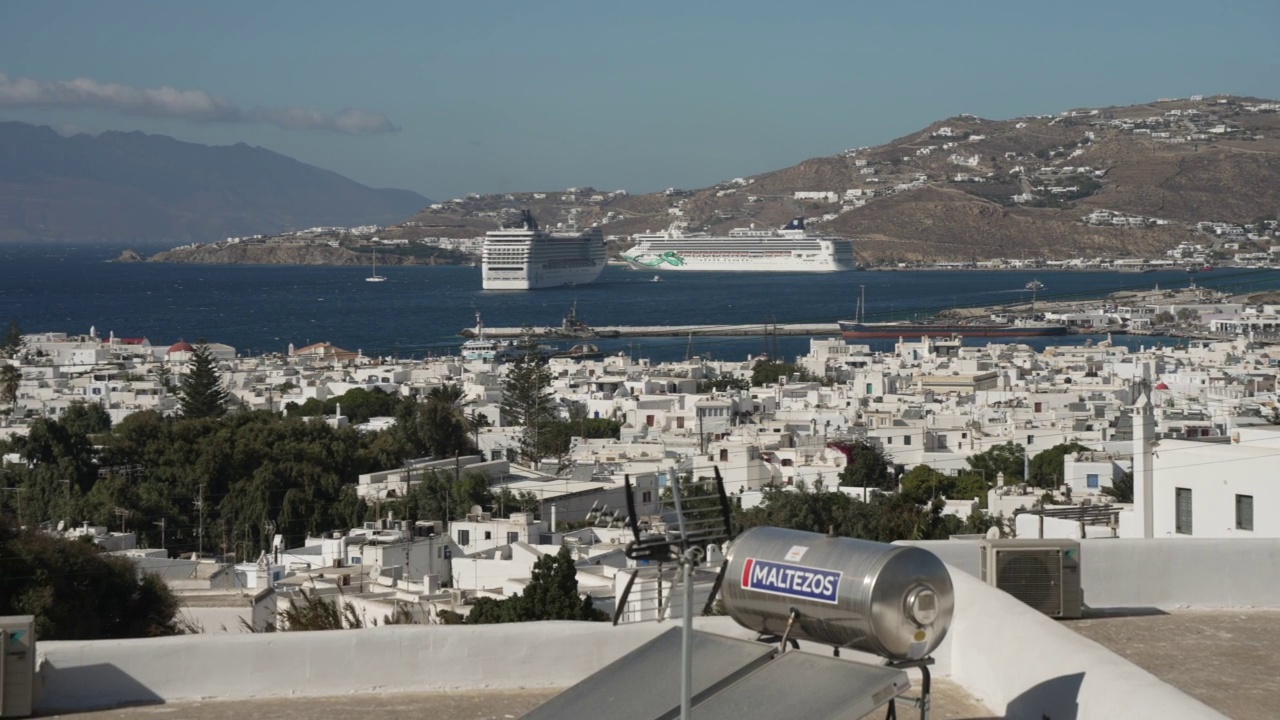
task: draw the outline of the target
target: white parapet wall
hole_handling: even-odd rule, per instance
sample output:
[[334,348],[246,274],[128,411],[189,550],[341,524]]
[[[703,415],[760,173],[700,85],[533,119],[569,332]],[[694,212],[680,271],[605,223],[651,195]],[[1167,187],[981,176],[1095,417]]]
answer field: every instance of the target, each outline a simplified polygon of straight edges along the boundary
[[1164,720],[1225,720],[1225,716],[1110,651],[967,573],[951,567],[956,599],[955,614],[947,637],[935,653],[938,669],[1002,717],[1018,719],[1071,718],[1078,720],[1110,720],[1114,718],[1160,718]]
[[128,640],[52,641],[38,644],[39,697],[35,708],[41,713],[70,712],[133,704],[280,696],[328,696],[367,692],[413,692],[570,686],[670,627],[651,623],[612,627],[605,623],[540,622],[481,626],[420,626],[398,625],[358,630],[177,637]]
[[[606,623],[543,622],[480,626],[387,626],[363,630],[175,637],[133,640],[44,642],[38,646],[40,693],[36,708],[41,713],[71,712],[130,704],[283,696],[317,697],[367,692],[416,692],[570,686],[669,628],[671,624],[644,623],[614,627]],[[937,675],[950,677],[989,708],[1008,718],[1073,718],[1077,720],[1159,717],[1163,720],[1222,719],[1222,715],[1106,649],[951,564],[956,603],[950,632],[935,654]],[[1128,582],[1148,582],[1147,575],[1124,579],[1133,563],[1150,564],[1149,577],[1174,576],[1147,596],[1135,590],[1111,590],[1111,600],[1125,606],[1170,599],[1182,592],[1183,572],[1169,569],[1175,557],[1208,564],[1214,548],[1207,545],[1188,554],[1194,541],[1167,541],[1175,548],[1161,549],[1162,541],[1133,541],[1150,544],[1134,550],[1111,540],[1093,541],[1082,553],[1086,569],[1095,543],[1106,543],[1094,559],[1098,579],[1110,577],[1117,588]],[[724,617],[698,619],[700,629],[746,638],[755,636]],[[1259,565],[1270,564],[1269,577],[1277,573],[1275,549],[1264,546],[1240,553]],[[920,544],[963,558],[978,554],[974,544],[957,542]],[[1237,561],[1219,558],[1223,574],[1238,570]],[[1246,588],[1247,596],[1265,591],[1267,579]],[[1196,598],[1224,599],[1204,589]],[[1128,550],[1135,559],[1121,562]]]
[[[1081,542],[1081,580],[1086,606],[1097,609],[1114,608],[1239,607],[1280,608],[1280,539],[1225,539],[1155,538],[1151,539],[1090,539]],[[948,540],[901,543],[915,545],[929,550],[953,567],[974,576],[978,574],[979,554],[977,541]]]

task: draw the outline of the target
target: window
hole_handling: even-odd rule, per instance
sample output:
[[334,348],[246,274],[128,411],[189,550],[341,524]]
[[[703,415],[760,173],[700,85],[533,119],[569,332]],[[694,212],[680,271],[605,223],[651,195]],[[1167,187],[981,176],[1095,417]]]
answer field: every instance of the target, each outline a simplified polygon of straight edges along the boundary
[[1192,490],[1184,488],[1175,488],[1175,533],[1188,535],[1192,534]]
[[1088,488],[1099,488],[1099,475],[1095,473],[1091,473],[1086,475],[1086,483]]
[[1029,435],[1027,436],[1026,445],[1028,446],[1032,445],[1034,442],[1035,436],[1033,435]]
[[1040,402],[1035,402],[1034,405],[1034,412],[1038,413],[1042,412],[1042,403]]
[[514,531],[507,532],[507,544],[513,544],[519,542],[519,533]]
[[653,427],[655,423],[655,415],[646,415],[645,421],[647,426]]
[[719,452],[719,461],[723,462],[727,462],[729,458],[728,457],[728,449],[722,448]]
[[871,395],[869,394],[873,394],[873,384],[871,383],[866,383],[866,394]]
[[685,418],[682,416],[677,416],[676,421],[676,425],[677,429],[683,429],[685,426]]
[[911,436],[908,435],[903,437],[903,444],[908,446],[912,444],[911,441]]
[[492,539],[492,535],[491,531],[485,531],[484,534],[484,540],[488,541]]
[[643,491],[642,496],[642,503],[648,503],[652,502],[652,491]]
[[1253,496],[1236,494],[1235,499],[1236,529],[1241,530],[1250,531],[1254,531],[1253,514]]
[[469,530],[458,530],[457,541],[460,546],[468,546],[470,543],[470,534]]

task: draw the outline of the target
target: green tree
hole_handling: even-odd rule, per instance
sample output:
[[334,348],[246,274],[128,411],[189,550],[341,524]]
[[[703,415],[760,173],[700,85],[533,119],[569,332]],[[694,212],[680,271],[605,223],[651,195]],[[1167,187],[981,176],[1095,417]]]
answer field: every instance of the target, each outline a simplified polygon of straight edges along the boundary
[[110,416],[100,405],[83,402],[73,402],[66,410],[60,422],[72,433],[77,433],[87,436],[99,434],[109,431],[111,426]]
[[353,424],[365,423],[372,417],[395,416],[401,404],[413,402],[388,393],[380,389],[354,388],[341,395],[322,401],[312,397],[301,405],[290,403],[287,407],[290,413],[308,417],[317,417],[337,414],[340,405],[342,414]]
[[752,382],[744,378],[740,378],[731,376],[722,376],[714,379],[700,381],[697,386],[697,392],[700,394],[706,394],[715,391],[723,392],[733,390],[749,390]]
[[840,485],[873,488],[889,491],[897,489],[897,481],[889,467],[891,460],[877,445],[861,440],[857,440],[852,443],[838,445],[839,449],[847,456],[848,463],[840,475]]
[[1063,484],[1063,463],[1066,455],[1089,450],[1086,446],[1073,442],[1056,445],[1035,455],[1030,462],[1030,477],[1028,481],[1034,486],[1040,488],[1051,488]]
[[138,576],[136,568],[130,560],[103,554],[91,543],[53,537],[37,531],[16,529],[0,521],[0,562],[5,578],[0,585],[0,615],[31,614],[36,616],[37,634],[43,640],[126,638],[178,634],[181,630],[177,618],[178,602],[163,581],[152,575]]
[[567,547],[561,549],[556,555],[544,555],[534,565],[531,579],[522,592],[502,600],[483,598],[475,604],[466,622],[472,624],[479,624],[553,620],[603,621],[609,619],[606,614],[593,608],[592,598],[579,595],[575,562]]
[[922,464],[914,467],[901,478],[901,494],[918,504],[926,505],[938,498],[962,500],[979,499],[980,507],[985,508],[987,503],[986,493],[989,488],[980,474],[971,471],[955,475],[948,474],[938,471],[927,465]]
[[15,365],[7,364],[0,367],[0,403],[9,404],[16,404],[17,396],[21,381],[21,373]]
[[764,359],[756,362],[752,369],[751,386],[759,386],[778,383],[781,378],[795,376],[802,382],[819,382],[822,378],[817,378],[803,368],[793,363]]
[[1102,493],[1114,499],[1119,503],[1132,503],[1134,500],[1134,480],[1132,472],[1126,471],[1118,478],[1114,480],[1111,486],[1102,489]]
[[761,504],[746,510],[735,510],[734,527],[743,529],[763,525],[824,533],[833,528],[838,535],[885,542],[908,539],[944,539],[950,534],[948,520],[941,515],[942,501],[923,506],[900,494],[873,494],[867,502],[836,491],[809,488],[804,482],[799,482],[794,489],[767,488]]
[[22,355],[26,345],[22,330],[20,326],[16,320],[11,320],[8,324],[5,331],[2,344],[0,344],[0,357],[11,359],[15,359]]
[[[495,497],[490,488],[489,478],[481,472],[461,472],[456,478],[450,474],[432,471],[420,477],[415,476],[407,494],[401,503],[403,516],[412,521],[423,520],[456,520],[465,518],[471,507],[491,508],[495,506]],[[519,503],[519,495],[515,499]]]
[[501,411],[504,425],[522,427],[520,450],[522,459],[528,463],[535,463],[549,455],[547,431],[555,416],[550,389],[552,377],[545,360],[530,339],[526,341],[523,354],[509,367],[504,383]]
[[309,595],[302,589],[301,594],[303,602],[299,604],[295,598],[289,598],[289,606],[280,613],[279,631],[307,631],[353,629],[364,628],[364,623],[351,601],[341,603],[335,598],[329,598],[313,593]]
[[967,460],[970,467],[984,476],[988,484],[994,485],[999,473],[1003,473],[1006,484],[1014,484],[1021,483],[1024,478],[1024,446],[1011,442],[996,445],[983,452],[969,456]]
[[222,386],[220,374],[214,357],[209,347],[203,342],[197,346],[192,354],[187,372],[183,378],[178,392],[181,415],[185,418],[203,418],[218,417],[225,414],[228,394]]

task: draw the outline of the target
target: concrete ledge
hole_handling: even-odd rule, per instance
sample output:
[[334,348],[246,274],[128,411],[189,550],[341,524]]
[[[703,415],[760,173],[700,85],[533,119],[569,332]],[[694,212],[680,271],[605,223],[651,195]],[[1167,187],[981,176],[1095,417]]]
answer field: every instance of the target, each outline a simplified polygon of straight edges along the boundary
[[1069,718],[1077,720],[1124,718],[1161,718],[1165,720],[1224,720],[1226,716],[1184,693],[1100,645],[1081,636],[1004,593],[952,567],[957,607],[948,636],[937,651],[940,669],[987,706],[1009,718]]
[[482,626],[392,626],[362,630],[178,637],[107,641],[51,641],[38,644],[40,696],[35,709],[42,714],[164,702],[282,696],[327,696],[377,691],[412,692],[464,689],[502,689],[569,686],[670,627],[649,623],[614,628],[600,623],[543,622]]
[[[1225,539],[1157,538],[1153,539],[1093,539],[1081,541],[1081,579],[1085,604],[1091,608],[1255,607],[1280,608],[1280,539]],[[976,541],[943,540],[895,543],[914,545],[931,551],[955,570],[974,576],[979,573],[979,553]]]

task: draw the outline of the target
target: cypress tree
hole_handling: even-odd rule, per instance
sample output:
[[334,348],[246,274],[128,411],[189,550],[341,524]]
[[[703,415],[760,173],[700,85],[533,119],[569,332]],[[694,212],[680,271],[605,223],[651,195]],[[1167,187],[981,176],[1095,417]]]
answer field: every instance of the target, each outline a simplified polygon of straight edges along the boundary
[[531,337],[527,337],[523,349],[525,353],[511,365],[504,382],[501,411],[504,424],[523,426],[521,441],[521,456],[526,462],[533,463],[548,455],[547,444],[551,439],[547,431],[555,418],[550,389],[552,377],[545,360],[537,350],[536,345]]
[[190,361],[190,366],[181,383],[178,393],[181,415],[185,418],[198,418],[219,417],[225,413],[228,394],[222,387],[220,375],[212,352],[206,344],[202,342],[195,348]]

